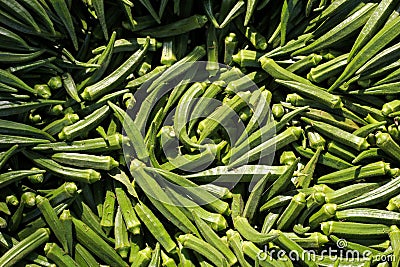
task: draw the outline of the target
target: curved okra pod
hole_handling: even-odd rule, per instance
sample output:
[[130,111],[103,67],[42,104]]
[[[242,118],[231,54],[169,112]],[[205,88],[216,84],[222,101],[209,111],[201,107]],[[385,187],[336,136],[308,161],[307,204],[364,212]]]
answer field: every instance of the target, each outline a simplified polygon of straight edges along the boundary
[[254,229],[250,224],[246,218],[239,216],[233,219],[235,229],[239,232],[241,236],[247,240],[261,245],[266,244],[271,241],[275,240],[278,236],[276,233],[261,233]]
[[228,264],[225,258],[222,253],[218,251],[218,250],[208,243],[197,237],[191,234],[187,234],[183,235],[180,235],[177,240],[181,243],[183,247],[195,251],[201,255],[205,257],[215,264],[217,266],[228,266]]
[[360,137],[364,137],[364,138],[368,136],[368,134],[373,133],[375,130],[380,128],[386,124],[388,123],[386,121],[382,121],[380,122],[368,124],[366,125],[361,127],[353,132],[353,134],[358,136]]

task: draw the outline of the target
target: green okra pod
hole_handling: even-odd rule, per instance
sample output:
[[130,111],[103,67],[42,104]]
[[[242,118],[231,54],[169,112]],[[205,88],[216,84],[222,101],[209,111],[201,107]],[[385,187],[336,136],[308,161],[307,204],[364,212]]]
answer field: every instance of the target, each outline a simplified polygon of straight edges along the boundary
[[34,152],[25,150],[23,154],[40,167],[49,171],[50,172],[60,176],[67,179],[74,181],[78,181],[86,183],[92,183],[99,180],[101,177],[100,173],[92,169],[77,169],[63,166],[52,160]]
[[121,208],[121,212],[128,231],[134,234],[139,234],[140,232],[140,226],[141,224],[137,217],[133,207],[132,202],[128,196],[125,192],[120,183],[114,183],[114,187],[115,193],[118,203]]
[[15,245],[0,257],[0,266],[12,266],[39,247],[43,244],[48,241],[50,233],[49,229],[45,228],[40,228],[17,244]]
[[377,162],[373,163],[363,166],[356,166],[334,172],[328,174],[323,176],[319,177],[317,182],[321,184],[339,183],[344,182],[354,181],[354,180],[370,178],[370,177],[383,176],[389,172],[390,168],[389,164],[382,161]]
[[91,114],[67,127],[66,125],[58,135],[58,137],[62,140],[67,140],[69,141],[93,129],[99,125],[106,117],[109,113],[110,109],[108,106],[103,106],[103,107],[95,111]]
[[261,233],[252,227],[246,218],[239,216],[233,220],[235,229],[240,233],[240,235],[244,237],[245,239],[258,244],[265,244],[277,238],[278,235],[274,233],[275,234],[265,233]]
[[120,266],[128,266],[128,264],[122,260],[122,259],[112,247],[108,244],[87,225],[81,221],[77,219],[73,218],[73,223],[75,227],[76,237],[79,243],[83,245],[87,249],[97,256],[98,258],[102,260],[106,263],[111,265]]
[[51,230],[55,235],[58,240],[61,244],[63,248],[64,251],[68,253],[69,249],[66,234],[66,230],[60,220],[59,220],[57,215],[50,203],[48,199],[44,197],[38,195],[37,197],[36,195],[36,200],[37,206],[41,212],[46,222],[49,226]]
[[205,25],[208,20],[205,15],[195,15],[179,20],[166,25],[156,27],[140,31],[139,33],[144,36],[149,35],[156,38],[162,38],[176,36],[185,33],[189,32],[196,29],[201,28]]
[[122,215],[121,208],[122,207],[118,206],[117,211],[115,215],[114,236],[115,236],[115,249],[122,258],[127,258],[131,247],[130,245],[127,228],[123,218]]
[[346,80],[352,75],[366,62],[380,50],[399,35],[392,34],[392,29],[397,28],[400,23],[400,18],[397,17],[381,28],[366,44],[354,57],[348,64],[345,69],[339,77],[329,89],[331,91],[337,88]]
[[270,199],[260,207],[260,210],[261,212],[266,210],[280,207],[284,206],[288,204],[289,204],[293,197],[294,196],[278,195]]
[[201,234],[205,240],[206,241],[221,252],[224,256],[230,265],[234,265],[237,261],[237,259],[233,252],[229,249],[229,248],[220,238],[208,224],[195,213],[194,214],[194,218],[197,226]]
[[36,170],[27,170],[11,171],[0,174],[0,188],[2,188],[12,183],[17,182],[22,179],[32,175],[41,174],[45,173],[45,171],[43,170],[38,169]]
[[140,202],[138,202],[135,206],[134,208],[137,214],[141,221],[145,224],[148,229],[156,238],[164,248],[167,252],[169,252],[176,248],[176,245],[162,224],[159,220],[147,206]]
[[306,122],[316,129],[318,131],[330,138],[339,142],[345,145],[347,145],[359,151],[367,149],[369,145],[366,139],[359,137],[341,129],[326,123],[317,121],[314,121],[307,118],[302,118],[302,120]]
[[390,227],[389,236],[391,243],[391,247],[392,245],[394,259],[392,263],[392,266],[395,266],[399,264],[400,262],[400,232],[399,228],[395,225],[393,225]]
[[279,230],[283,230],[288,228],[294,221],[306,205],[306,198],[305,200],[306,195],[303,193],[299,193],[292,198],[289,204],[280,217],[277,222],[277,229]]
[[57,266],[64,267],[71,267],[78,266],[78,264],[67,254],[55,243],[47,243],[44,248],[45,253],[48,258],[57,264]]
[[359,236],[376,238],[381,237],[386,237],[389,232],[389,226],[381,224],[369,224],[349,222],[326,221],[321,223],[321,229],[325,235],[329,235],[333,234],[342,237],[359,237]]
[[364,207],[380,203],[392,197],[400,192],[400,177],[396,177],[396,178],[377,188],[367,192],[355,198],[353,198],[343,203],[338,205],[338,209],[340,210],[349,208]]
[[71,153],[59,152],[61,153],[56,153],[51,156],[52,159],[60,163],[76,167],[84,168],[88,168],[102,170],[110,170],[113,168],[118,167],[119,163],[110,156],[99,156],[87,154],[79,153]]
[[60,221],[62,226],[63,227],[65,232],[65,236],[67,247],[68,248],[63,250],[67,251],[71,255],[73,255],[74,250],[73,247],[73,233],[72,220],[72,216],[69,210],[63,210],[59,218]]
[[296,92],[305,95],[305,96],[320,102],[331,108],[341,108],[342,106],[341,98],[326,91],[322,88],[309,84],[305,84],[301,82],[298,81],[284,80],[277,79],[276,82],[283,85]]
[[312,215],[309,219],[309,224],[311,228],[312,229],[316,228],[321,223],[330,219],[334,217],[336,213],[337,205],[335,204],[328,204],[330,203],[323,205],[321,209]]
[[270,173],[268,173],[268,174],[262,177],[254,186],[245,204],[242,216],[247,218],[250,221],[252,221],[255,214],[258,209],[259,203],[262,196],[262,194],[267,183],[270,177]]
[[78,264],[80,266],[88,267],[92,267],[99,266],[100,265],[90,252],[84,248],[81,244],[77,243],[75,246],[75,255],[74,259]]
[[93,84],[86,87],[81,95],[84,100],[94,100],[105,94],[115,87],[122,83],[125,79],[139,64],[147,52],[149,45],[149,39],[147,39],[143,47],[137,51],[132,55],[120,66],[113,72],[103,79]]
[[390,135],[391,134],[379,132],[375,135],[376,137],[376,143],[379,148],[380,148],[387,154],[393,158],[399,161],[400,157],[400,147],[393,139]]
[[350,185],[341,188],[332,192],[330,192],[326,193],[325,200],[327,203],[331,203],[340,204],[359,196],[372,190],[379,188],[380,184],[378,183],[357,183],[355,184]]
[[239,264],[243,267],[249,267],[250,265],[245,258],[242,248],[242,243],[243,241],[239,233],[231,229],[230,228],[227,232],[227,236],[229,245],[232,249],[235,254],[236,257]]
[[110,232],[110,230],[114,227],[115,223],[116,203],[115,205],[116,199],[115,194],[110,181],[105,182],[106,193],[104,198],[102,214],[100,224],[105,230],[106,232]]
[[368,208],[355,208],[353,209],[349,209],[341,210],[336,212],[335,217],[339,220],[347,221],[351,222],[370,223],[379,223],[387,225],[398,224],[400,217],[397,212]]

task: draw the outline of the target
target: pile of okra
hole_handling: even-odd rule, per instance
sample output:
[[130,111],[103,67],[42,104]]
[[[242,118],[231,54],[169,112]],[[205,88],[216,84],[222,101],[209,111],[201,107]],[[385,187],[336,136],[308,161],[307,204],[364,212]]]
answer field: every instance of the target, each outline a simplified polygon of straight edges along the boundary
[[[390,0],[284,0],[0,0],[0,266],[84,266],[152,266],[202,266],[283,266],[400,266],[400,1]],[[196,105],[186,104],[195,99]],[[222,177],[224,183],[214,182]],[[135,117],[129,112],[136,109]]]

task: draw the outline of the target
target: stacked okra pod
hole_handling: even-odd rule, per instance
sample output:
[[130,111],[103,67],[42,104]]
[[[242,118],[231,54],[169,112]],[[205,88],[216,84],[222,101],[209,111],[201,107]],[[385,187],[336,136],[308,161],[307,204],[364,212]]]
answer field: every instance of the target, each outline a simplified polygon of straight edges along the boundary
[[298,1],[240,0],[172,0],[116,0],[0,0],[0,266],[265,266],[399,266],[400,260],[400,38],[400,1],[319,0]]

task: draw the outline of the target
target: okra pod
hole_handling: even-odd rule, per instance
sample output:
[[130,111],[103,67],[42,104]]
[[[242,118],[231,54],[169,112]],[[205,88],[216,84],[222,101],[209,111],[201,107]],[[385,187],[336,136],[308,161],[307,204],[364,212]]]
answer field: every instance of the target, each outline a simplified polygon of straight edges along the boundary
[[68,153],[62,152],[60,153],[55,153],[50,157],[57,162],[68,165],[76,167],[103,170],[110,170],[116,167],[120,164],[110,156],[99,156],[87,154],[79,153]]
[[356,237],[361,235],[364,237],[374,237],[372,238],[385,237],[389,232],[389,226],[381,224],[369,224],[349,222],[326,221],[321,223],[321,229],[325,235],[329,235],[333,234],[338,235],[341,237]]
[[64,267],[69,267],[78,266],[78,264],[67,254],[55,243],[47,243],[45,246],[44,250],[47,257],[51,260],[57,264],[57,266]]
[[345,145],[347,145],[359,151],[367,149],[369,145],[366,139],[357,136],[341,129],[326,123],[311,120],[307,118],[302,118],[302,120],[306,122],[323,134]]
[[98,258],[102,260],[106,263],[110,265],[119,266],[129,266],[117,253],[112,247],[108,244],[87,225],[81,221],[77,219],[73,218],[73,223],[75,227],[76,237],[79,243],[83,245],[87,249],[97,256]]
[[354,181],[354,180],[370,178],[370,177],[383,176],[389,172],[390,168],[389,164],[382,161],[373,163],[363,166],[356,166],[345,169],[330,173],[326,175],[319,177],[317,182],[325,184],[345,182]]

